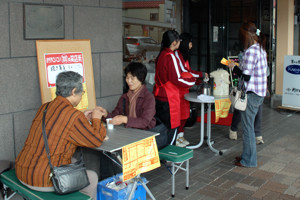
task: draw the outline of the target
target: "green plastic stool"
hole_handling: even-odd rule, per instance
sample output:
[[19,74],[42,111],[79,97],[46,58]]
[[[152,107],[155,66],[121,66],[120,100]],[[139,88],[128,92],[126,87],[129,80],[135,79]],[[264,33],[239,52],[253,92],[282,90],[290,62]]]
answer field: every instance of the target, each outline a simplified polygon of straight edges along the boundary
[[[168,145],[168,146],[160,150],[159,149],[159,154],[160,160],[170,161],[172,167],[171,171],[172,175],[172,194],[171,192],[172,197],[175,197],[175,175],[179,169],[180,169],[186,172],[186,190],[190,189],[189,188],[189,160],[194,157],[193,156],[193,151],[194,150],[181,147],[170,145]],[[186,163],[185,168],[181,166],[184,164],[182,163]]]
[[[92,200],[92,198],[80,192],[76,192],[68,194],[63,195],[59,195],[53,192],[41,192],[32,190],[27,187],[20,182],[16,176],[15,171],[14,169],[4,172],[0,175],[0,180],[3,184],[4,194],[4,200],[8,200],[12,198],[17,193],[23,197],[23,198],[33,200]],[[9,196],[7,196],[7,189],[10,188],[10,189],[15,192],[13,193]]]

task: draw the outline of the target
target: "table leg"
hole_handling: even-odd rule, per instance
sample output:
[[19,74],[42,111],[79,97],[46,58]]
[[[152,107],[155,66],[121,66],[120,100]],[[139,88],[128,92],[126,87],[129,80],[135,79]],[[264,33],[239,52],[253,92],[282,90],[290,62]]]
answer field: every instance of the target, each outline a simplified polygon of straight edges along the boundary
[[140,177],[140,174],[138,174],[134,179],[134,183],[132,188],[128,199],[131,200],[134,196],[134,194],[136,190],[138,181],[140,181],[140,182],[148,194],[151,198],[152,200],[156,200],[155,198],[149,189]]
[[204,138],[204,104],[206,103],[201,103],[201,117],[200,132],[200,140],[198,144],[193,146],[188,146],[185,148],[194,149],[198,148],[203,144]]
[[211,144],[215,143],[211,141],[211,103],[208,103],[207,119],[207,141],[206,139],[207,144],[212,151],[219,154],[220,155],[224,154],[223,153],[222,151],[217,150],[211,146],[213,145]]

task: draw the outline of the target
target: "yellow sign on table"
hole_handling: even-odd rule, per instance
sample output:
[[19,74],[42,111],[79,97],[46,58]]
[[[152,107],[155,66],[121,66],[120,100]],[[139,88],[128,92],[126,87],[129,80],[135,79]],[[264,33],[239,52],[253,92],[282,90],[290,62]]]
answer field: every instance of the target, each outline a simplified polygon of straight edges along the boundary
[[217,123],[219,120],[219,118],[224,118],[228,117],[229,110],[231,105],[231,102],[229,98],[225,99],[221,99],[215,100],[215,122]]
[[154,136],[152,136],[147,138],[131,144],[127,145],[122,148],[122,154],[123,176],[123,181],[125,181],[133,178],[139,174],[152,170],[156,168],[160,167],[160,163],[157,146],[156,141]]

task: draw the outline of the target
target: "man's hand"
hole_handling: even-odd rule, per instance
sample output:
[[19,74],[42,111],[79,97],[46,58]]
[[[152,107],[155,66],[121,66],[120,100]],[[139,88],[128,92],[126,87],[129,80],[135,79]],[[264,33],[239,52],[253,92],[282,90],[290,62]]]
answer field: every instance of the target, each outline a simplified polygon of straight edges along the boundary
[[90,121],[92,120],[92,116],[93,110],[88,110],[84,111],[84,114],[86,118]]
[[98,108],[100,107],[96,107],[95,109],[94,107],[92,114],[92,118],[94,118],[101,119],[104,114],[101,109]]

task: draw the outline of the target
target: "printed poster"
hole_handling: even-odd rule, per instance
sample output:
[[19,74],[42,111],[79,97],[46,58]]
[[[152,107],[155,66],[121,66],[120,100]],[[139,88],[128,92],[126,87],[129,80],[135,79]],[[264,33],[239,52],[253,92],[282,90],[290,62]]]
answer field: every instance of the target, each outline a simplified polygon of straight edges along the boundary
[[56,96],[55,93],[56,89],[56,85],[55,84],[57,75],[62,72],[67,71],[73,71],[78,73],[83,76],[83,89],[85,92],[82,97],[82,99],[78,106],[76,108],[79,110],[84,110],[88,108],[88,97],[86,85],[86,79],[85,75],[84,66],[83,53],[81,52],[71,52],[69,53],[48,53],[44,54],[45,58],[46,72],[47,87],[50,88],[51,92],[51,97],[52,101]]
[[215,122],[216,124],[219,120],[219,118],[227,118],[229,113],[230,105],[231,107],[231,102],[229,98],[225,98],[227,99],[221,99],[215,100]]
[[133,178],[139,174],[150,171],[156,168],[160,167],[160,163],[158,151],[155,136],[152,136],[147,138],[131,144],[127,145],[122,148],[122,154],[123,176],[123,181],[125,181]]
[[300,108],[300,56],[285,56],[284,59],[283,84],[283,88],[282,105],[287,107],[296,108]]

